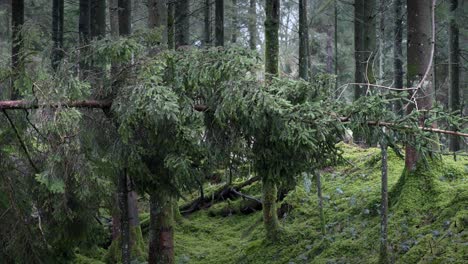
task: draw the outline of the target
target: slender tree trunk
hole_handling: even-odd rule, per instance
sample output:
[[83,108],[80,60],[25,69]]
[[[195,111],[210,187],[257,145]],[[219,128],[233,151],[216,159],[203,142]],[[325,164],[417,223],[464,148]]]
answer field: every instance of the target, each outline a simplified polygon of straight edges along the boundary
[[169,0],[167,2],[167,41],[168,49],[175,49],[175,19],[174,10],[175,6],[173,2]]
[[[393,68],[394,87],[399,88],[403,88],[403,51],[402,47],[403,33],[403,21],[402,12],[403,0],[395,0],[394,3],[394,41],[393,45],[394,49]],[[399,115],[403,115],[402,110],[402,102],[396,100],[395,105],[395,112],[399,114]]]
[[256,25],[257,23],[256,4],[256,0],[249,0],[249,12],[248,10],[249,16],[248,24],[249,38],[249,45],[250,49],[255,50],[256,50],[256,41],[257,33],[256,35],[257,29]]
[[376,0],[365,0],[364,11],[364,50],[365,61],[363,66],[365,75],[364,80],[369,83],[375,83],[375,76],[373,68],[374,61],[376,49]]
[[[425,0],[407,0],[408,19],[407,54],[407,71],[408,87],[419,87],[418,91],[414,91],[409,95],[414,98],[418,106],[418,110],[429,110],[432,106],[432,97],[433,91],[432,78],[429,73],[431,65],[433,43],[432,43],[432,5],[431,1]],[[416,148],[408,144],[406,147],[405,164],[406,170],[410,172],[415,170],[419,159]],[[419,117],[419,125],[424,127],[425,116]],[[407,109],[408,114],[414,110],[414,105],[411,103]]]
[[[456,19],[456,14],[458,6],[458,0],[451,0],[450,3],[449,26],[449,68],[450,90],[449,103],[451,112],[458,110],[462,112],[460,101],[459,71],[460,61],[459,55],[460,51],[459,46],[459,30],[458,25]],[[460,150],[460,141],[459,137],[451,136],[450,141],[450,151],[456,151]],[[452,130],[457,130],[453,126]]]
[[166,18],[167,14],[166,5],[167,1],[171,1],[169,0],[148,0],[148,27],[151,28],[158,28],[162,26],[166,26]]
[[380,145],[381,149],[382,162],[381,169],[381,238],[380,259],[380,263],[384,264],[389,263],[388,254],[388,179],[387,156],[387,144],[383,138]]
[[156,192],[151,194],[150,199],[150,237],[149,246],[150,250],[149,255],[149,264],[171,264],[175,262],[174,249],[174,227],[173,229],[174,219],[173,200],[170,193],[168,193],[163,190],[159,190]]
[[321,223],[320,223],[322,235],[325,236],[325,222],[323,208],[322,185],[321,187],[321,176],[319,171],[314,171],[315,175],[314,175],[316,179],[317,191],[318,203],[320,218]]
[[211,21],[212,13],[212,4],[211,0],[205,0],[204,3],[204,46],[207,47],[211,46],[212,38],[212,25]]
[[215,45],[218,46],[224,46],[224,0],[215,0]]
[[[265,5],[265,16],[266,14],[265,23],[265,78],[268,84],[274,76],[278,76],[279,37],[278,38],[279,28],[280,0],[268,0]],[[262,176],[263,206],[263,219],[266,231],[267,237],[271,241],[275,240],[279,232],[279,224],[276,209],[277,188],[272,178],[271,172]]]
[[326,69],[327,73],[332,74],[333,72],[333,55],[332,40],[333,42],[332,29],[330,28],[328,29],[327,30],[327,39],[326,48],[327,58]]
[[90,38],[90,0],[80,0],[79,5],[79,32],[80,54],[80,64],[79,62],[80,75],[82,79],[87,79],[89,71],[89,66],[85,58],[89,50],[88,46]]
[[175,13],[174,11],[175,19],[175,48],[183,46],[189,45],[189,32],[190,27],[189,26],[189,0],[179,0],[175,2]]
[[334,67],[336,79],[335,82],[335,95],[333,96],[337,97],[338,95],[338,85],[339,87],[338,76],[339,71],[338,68],[338,61],[339,57],[338,50],[338,0],[335,0],[334,3],[334,63],[335,63]]
[[127,36],[131,34],[131,0],[118,0],[118,14],[119,30],[119,34],[122,36]]
[[110,30],[111,36],[116,37],[119,35],[119,25],[118,6],[118,0],[109,0],[109,8],[110,26]]
[[305,80],[308,80],[309,69],[308,68],[309,65],[308,60],[309,59],[308,48],[309,43],[308,39],[308,35],[307,4],[307,0],[299,0],[299,77]]
[[53,0],[52,17],[52,38],[53,42],[52,55],[51,62],[52,60],[52,66],[55,71],[57,68],[64,55],[63,46],[63,36],[64,14],[64,0]]
[[22,50],[23,48],[23,37],[21,32],[24,22],[24,0],[12,0],[11,4],[12,16],[11,30],[12,34],[12,44],[11,63],[13,75],[11,83],[11,90],[8,98],[11,98],[13,100],[19,98],[19,94],[17,90],[13,85],[15,80],[24,67]]
[[101,38],[105,36],[106,26],[106,1],[104,0],[94,0],[91,2],[91,6],[90,13],[91,18],[90,32],[91,38]]
[[379,27],[379,84],[382,85],[384,81],[385,51],[385,4],[385,0],[380,0],[379,5],[380,24]]
[[118,196],[119,200],[120,220],[120,236],[121,240],[122,262],[124,264],[130,264],[131,256],[130,230],[129,215],[129,209],[128,205],[127,172],[125,168],[120,171],[119,182],[118,186],[119,186]]
[[[354,13],[354,47],[355,51],[354,55],[355,59],[355,83],[364,83],[363,65],[364,57],[364,51],[363,53],[364,45],[364,32],[363,28],[364,14],[364,0],[355,0],[354,7],[355,8]],[[354,100],[359,99],[363,93],[362,91],[363,89],[360,85],[356,85],[354,91]]]
[[235,43],[237,42],[238,28],[238,15],[237,8],[238,8],[237,4],[237,0],[232,0],[232,30],[231,39],[231,43]]

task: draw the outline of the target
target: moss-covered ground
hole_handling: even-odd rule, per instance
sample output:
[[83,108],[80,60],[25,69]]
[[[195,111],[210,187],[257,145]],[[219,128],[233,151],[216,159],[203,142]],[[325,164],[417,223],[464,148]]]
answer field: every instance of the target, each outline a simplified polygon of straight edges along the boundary
[[[280,216],[282,231],[282,236],[278,241],[270,242],[265,241],[261,212],[244,215],[237,212],[241,201],[228,201],[217,204],[209,209],[197,212],[177,222],[175,234],[175,247],[177,263],[340,263],[378,263],[380,243],[379,235],[380,229],[379,203],[380,199],[380,151],[376,148],[365,149],[343,144],[344,156],[348,161],[332,167],[325,168],[321,171],[324,203],[324,209],[326,233],[322,235],[314,180],[307,175],[300,179],[296,188],[288,194],[283,202],[291,205],[290,209]],[[389,150],[388,167],[388,175],[390,194],[389,225],[389,248],[391,261],[397,263],[468,263],[468,158],[446,156],[439,160],[428,160],[429,167],[420,166],[416,173],[409,174],[404,171],[404,160]],[[242,191],[260,198],[260,184],[255,184]],[[143,233],[147,233],[146,225],[148,214],[142,215]],[[224,216],[226,211],[233,212],[228,216]]]

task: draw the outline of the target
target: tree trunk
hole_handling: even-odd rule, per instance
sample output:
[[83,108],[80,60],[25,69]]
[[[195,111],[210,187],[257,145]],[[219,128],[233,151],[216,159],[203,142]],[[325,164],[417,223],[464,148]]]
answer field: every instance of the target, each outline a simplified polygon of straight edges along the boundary
[[272,180],[267,177],[269,176],[263,176],[262,181],[262,188],[263,196],[262,194],[263,210],[263,219],[267,237],[270,241],[274,241],[278,238],[279,226],[276,201],[277,197],[277,189],[276,185]]
[[64,0],[53,0],[52,17],[52,38],[53,42],[52,55],[51,62],[52,60],[52,66],[55,71],[57,68],[64,55],[63,46],[63,36],[64,14]]
[[278,39],[279,24],[280,0],[270,0],[266,1],[265,10],[266,17],[265,22],[265,69],[266,79],[270,78],[278,75],[278,67],[279,45],[279,37]]
[[149,0],[148,3],[148,27],[151,28],[157,28],[168,25],[167,24],[166,20],[167,18],[167,14],[166,5],[168,0]]
[[309,43],[308,32],[307,8],[307,0],[299,0],[299,77],[305,80],[308,80],[309,69],[308,68],[309,64],[308,61],[309,57],[308,48]]
[[338,88],[339,84],[338,77],[338,61],[339,57],[338,50],[338,0],[335,0],[334,3],[334,65],[335,63],[334,68],[336,78],[335,83],[335,93],[334,95],[336,99],[338,96]]
[[232,26],[231,39],[231,43],[235,43],[237,42],[238,28],[238,17],[237,8],[238,8],[237,4],[237,0],[232,0]]
[[224,0],[215,0],[215,45],[218,46],[224,46]]
[[22,52],[23,46],[23,37],[21,32],[24,22],[24,0],[12,0],[11,4],[12,12],[12,21],[11,25],[12,39],[12,45],[11,62],[13,77],[12,76],[10,95],[7,97],[13,100],[19,98],[19,94],[17,90],[14,86],[14,82],[17,77],[22,70],[24,65],[23,60],[23,56]]
[[[403,19],[402,14],[403,0],[395,0],[394,5],[394,41],[393,45],[394,49],[393,68],[394,88],[403,88],[403,51],[402,47],[403,33]],[[399,115],[403,115],[402,110],[402,102],[396,100],[394,109]]]
[[189,0],[179,0],[175,2],[175,10],[174,14],[175,16],[175,48],[182,46],[190,45],[189,44]]
[[127,36],[131,34],[131,0],[118,0],[118,15],[119,31],[119,35],[123,36]]
[[95,0],[93,1],[92,1],[90,13],[91,19],[90,32],[91,38],[101,38],[105,36],[106,26],[106,1],[104,0]]
[[175,262],[174,249],[174,230],[173,226],[174,220],[173,199],[171,199],[171,194],[166,192],[163,190],[157,190],[157,192],[152,193],[150,197],[150,230],[149,253],[149,257],[148,264],[171,264]]
[[[431,1],[423,0],[407,0],[408,19],[407,54],[407,73],[408,87],[419,87],[418,91],[413,91],[409,94],[414,98],[418,106],[418,110],[429,110],[432,106],[432,97],[433,91],[432,82],[432,78],[429,74],[432,61],[432,49],[433,45],[432,40],[432,6]],[[406,147],[405,166],[407,171],[411,172],[415,170],[419,159],[416,148],[408,144]],[[415,109],[414,104],[410,104],[407,110],[408,115]],[[419,117],[419,125],[424,126],[425,116]]]
[[204,46],[207,47],[211,46],[212,36],[211,37],[212,29],[212,25],[211,21],[212,13],[212,5],[211,0],[205,0],[204,3]]
[[109,0],[109,8],[110,26],[110,30],[111,36],[116,37],[119,35],[119,27],[118,4],[118,0]]
[[174,7],[175,7],[173,2],[168,0],[167,3],[167,41],[168,49],[174,49],[175,47],[175,28]]
[[120,171],[119,177],[118,192],[119,203],[120,217],[120,232],[122,260],[122,264],[130,264],[131,256],[130,230],[128,201],[127,172],[125,168]]
[[332,29],[328,27],[327,32],[326,53],[327,53],[326,72],[330,74],[333,74],[333,52],[332,43],[333,39],[332,34]]
[[257,33],[256,35],[257,29],[256,25],[257,23],[256,4],[256,0],[249,0],[249,11],[248,9],[249,17],[248,23],[249,39],[249,45],[250,49],[255,50],[256,50],[256,41]]
[[382,139],[380,144],[381,148],[382,164],[381,167],[381,233],[380,263],[384,264],[389,263],[388,254],[388,178],[387,155],[387,146],[385,140],[386,139]]
[[383,85],[384,80],[384,76],[385,50],[385,0],[380,0],[379,5],[380,24],[379,25],[379,85]]
[[89,41],[90,35],[90,11],[91,9],[90,4],[90,0],[80,0],[79,5],[79,31],[80,45],[83,46],[87,45]]
[[[460,61],[459,54],[460,53],[459,46],[459,30],[458,25],[456,19],[456,14],[458,6],[458,0],[451,0],[450,3],[449,26],[449,70],[450,90],[449,103],[451,111],[458,111],[462,112],[460,101],[459,72]],[[450,151],[456,151],[460,150],[460,141],[459,137],[451,136],[450,141]],[[452,130],[457,130],[453,126]]]

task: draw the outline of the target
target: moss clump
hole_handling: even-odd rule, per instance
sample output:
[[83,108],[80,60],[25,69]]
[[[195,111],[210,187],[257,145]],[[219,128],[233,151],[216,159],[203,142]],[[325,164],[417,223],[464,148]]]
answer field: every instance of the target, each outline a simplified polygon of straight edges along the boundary
[[[132,241],[134,241],[131,247],[131,256],[133,260],[144,261],[147,259],[147,252],[145,242],[142,235],[142,231],[140,226],[136,227],[130,228],[130,236]],[[121,240],[119,235],[112,243],[108,250],[107,256],[105,258],[106,263],[121,263]]]

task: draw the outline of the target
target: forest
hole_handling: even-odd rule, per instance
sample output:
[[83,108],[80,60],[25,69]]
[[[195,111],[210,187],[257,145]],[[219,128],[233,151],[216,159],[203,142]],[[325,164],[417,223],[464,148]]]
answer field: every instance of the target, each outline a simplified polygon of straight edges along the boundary
[[468,263],[468,25],[468,1],[458,0],[60,0],[0,0],[0,263],[70,263],[74,264],[271,263]]

